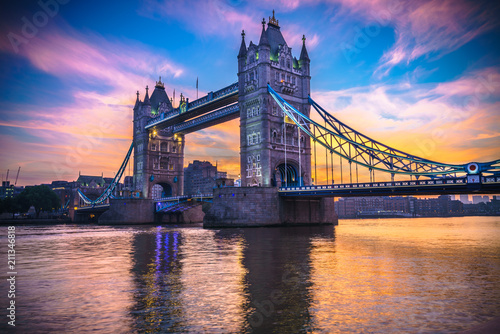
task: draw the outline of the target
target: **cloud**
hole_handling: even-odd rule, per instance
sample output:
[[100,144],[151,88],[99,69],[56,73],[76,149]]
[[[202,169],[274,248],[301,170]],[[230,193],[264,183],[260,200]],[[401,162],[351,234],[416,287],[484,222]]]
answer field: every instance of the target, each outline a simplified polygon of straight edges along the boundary
[[[105,84],[118,90],[125,90],[143,83],[149,74],[162,75],[164,81],[181,76],[185,70],[179,65],[163,57],[153,50],[137,42],[128,41],[122,42],[109,40],[97,35],[89,35],[85,36],[68,27],[43,31],[20,48],[20,56],[28,59],[35,68],[52,75],[75,83],[82,80],[85,82]],[[0,51],[14,53],[9,43],[0,43]]]
[[466,102],[472,103],[472,99],[480,100],[481,99],[485,99],[496,96],[500,96],[500,73],[498,68],[490,67],[474,71],[454,81],[449,82],[439,83],[433,91],[437,94],[445,95],[451,97],[469,97],[463,100]]
[[376,72],[379,76],[385,76],[395,65],[409,63],[421,57],[438,58],[454,51],[466,44],[478,36],[494,28],[498,23],[490,8],[481,3],[476,3],[467,1],[445,0],[435,0],[433,1],[418,1],[401,3],[391,10],[389,6],[390,2],[377,2],[371,12],[380,17],[389,20],[394,27],[396,36],[396,41],[392,48],[385,53],[380,61],[380,65]]
[[203,35],[226,35],[241,31],[243,29],[251,29],[254,31],[260,31],[260,21],[255,12],[242,11],[238,8],[239,2],[233,3],[226,1],[209,0],[205,1],[188,0],[182,1],[170,1],[166,0],[162,1],[150,0],[146,0],[139,12],[141,15],[152,18],[157,17],[180,21],[189,29],[194,32]]
[[[485,162],[500,158],[500,115],[498,111],[500,107],[500,90],[497,85],[500,72],[498,68],[490,68],[479,71],[466,72],[462,77],[450,82],[437,84],[389,85],[380,84],[335,91],[312,91],[312,98],[341,121],[369,137],[400,150],[420,157],[439,162],[464,164],[473,161]],[[464,105],[456,102],[456,95],[463,97],[471,96],[476,99],[474,103]],[[478,85],[488,79],[494,89],[480,88],[478,96]],[[319,154],[319,164],[325,165],[324,154]],[[324,170],[321,176],[326,179]],[[335,170],[339,170],[338,161]]]
[[345,26],[353,24],[353,18],[366,22],[367,27],[391,26],[394,30],[396,40],[393,46],[383,54],[375,74],[379,78],[386,76],[395,65],[406,64],[422,57],[435,59],[452,52],[479,36],[498,26],[498,20],[499,6],[487,1],[474,2],[463,0],[418,0],[414,1],[392,0],[330,0],[326,2],[339,7],[335,13],[334,20],[342,22]]
[[[167,83],[177,79],[185,73],[185,68],[167,59],[148,47],[133,41],[111,41],[97,35],[83,35],[66,26],[62,28],[46,29],[20,48],[16,57],[27,59],[33,67],[58,79],[65,84],[65,89],[62,93],[68,102],[46,100],[40,104],[30,105],[29,101],[2,102],[2,120],[0,124],[2,128],[3,143],[10,142],[9,146],[2,145],[0,156],[5,165],[13,167],[19,165],[23,166],[24,175],[30,175],[32,179],[24,178],[26,182],[32,181],[45,182],[56,179],[75,179],[75,170],[80,170],[88,174],[104,172],[109,175],[116,171],[124,157],[132,138],[132,109],[135,99],[134,89],[154,83],[151,77],[162,74],[162,80]],[[15,54],[14,50],[4,41],[0,46],[0,52]]]
[[[139,11],[141,15],[151,18],[156,18],[160,15],[160,19],[180,21],[186,27],[198,35],[205,36],[215,35],[219,36],[232,36],[239,39],[239,32],[244,29],[249,36],[255,36],[254,43],[258,42],[262,28],[261,24],[263,15],[267,22],[271,7],[284,12],[289,12],[295,10],[306,3],[298,0],[290,1],[279,0],[275,1],[260,1],[254,2],[211,0],[201,2],[196,0],[178,1],[165,1],[147,0]],[[307,47],[313,49],[319,44],[320,38],[319,34],[310,27],[303,27],[291,22],[284,24],[282,19],[279,24],[283,26],[282,32],[288,45],[297,49],[302,45],[302,34],[308,36]],[[252,40],[248,37],[247,41]]]

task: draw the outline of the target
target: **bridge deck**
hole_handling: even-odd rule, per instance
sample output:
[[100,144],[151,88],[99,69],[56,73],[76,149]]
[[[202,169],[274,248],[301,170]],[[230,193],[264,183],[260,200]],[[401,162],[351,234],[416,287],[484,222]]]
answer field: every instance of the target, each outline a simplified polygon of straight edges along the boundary
[[212,126],[232,120],[238,118],[240,114],[239,109],[239,105],[236,103],[223,108],[219,109],[215,111],[196,118],[173,126],[173,132],[186,134],[197,131]]
[[94,213],[103,212],[109,209],[110,205],[111,204],[103,204],[99,205],[91,206],[92,205],[79,207],[75,210],[76,215],[77,214],[87,214]]
[[238,101],[238,82],[215,92],[211,92],[205,96],[192,102],[188,103],[184,112],[178,108],[177,108],[172,111],[167,113],[163,113],[149,121],[145,128],[149,129],[153,128],[160,129],[200,116],[218,109],[232,104]]
[[453,178],[437,180],[410,181],[380,182],[347,184],[304,186],[300,187],[281,187],[278,193],[282,196],[308,196],[331,197],[350,197],[373,196],[390,196],[413,195],[465,194],[470,194],[474,193],[481,194],[496,194],[500,193],[500,177],[483,177],[480,183],[468,183],[466,178]]

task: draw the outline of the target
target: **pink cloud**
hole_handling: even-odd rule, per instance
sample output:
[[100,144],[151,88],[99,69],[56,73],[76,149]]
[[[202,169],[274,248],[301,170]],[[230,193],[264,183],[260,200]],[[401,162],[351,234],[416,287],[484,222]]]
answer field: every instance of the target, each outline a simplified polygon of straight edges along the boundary
[[[261,24],[263,16],[268,22],[268,16],[272,15],[272,9],[276,9],[276,16],[279,20],[279,13],[296,10],[300,6],[316,2],[315,0],[306,1],[300,0],[287,1],[283,0],[273,1],[257,1],[243,7],[231,6],[227,1],[211,0],[202,2],[193,0],[183,1],[164,1],[160,2],[148,0],[139,13],[148,17],[154,17],[159,12],[162,17],[171,20],[179,20],[187,27],[196,33],[202,35],[235,36],[239,38],[239,32],[244,29],[247,34],[247,43],[252,39],[254,43],[258,43],[262,27]],[[317,46],[320,40],[318,33],[314,31],[313,27],[303,27],[290,22],[282,29],[286,42],[295,49],[300,48],[302,44],[302,34],[308,36],[307,47],[313,49]],[[281,26],[283,21],[279,21]]]
[[490,67],[469,73],[465,76],[454,81],[441,83],[434,89],[434,93],[450,96],[468,96],[477,99],[486,99],[492,96],[500,97],[500,72],[498,68]]
[[[465,163],[473,161],[483,162],[498,159],[500,155],[500,116],[498,112],[500,103],[488,98],[500,96],[500,90],[496,84],[499,71],[496,67],[481,71],[468,73],[452,82],[433,85],[428,84],[412,85],[377,85],[325,92],[318,91],[312,92],[312,98],[338,118],[355,129],[376,140],[406,152],[432,160],[448,163]],[[453,97],[470,95],[474,97],[480,78],[490,76],[495,84],[495,89],[487,97],[483,89],[475,103],[469,105],[457,104]],[[347,98],[349,103],[344,103]]]
[[[18,165],[23,166],[23,170],[30,178],[23,178],[22,184],[38,183],[58,179],[72,180],[78,170],[88,174],[99,174],[103,171],[111,177],[121,163],[130,144],[132,135],[131,123],[132,117],[132,109],[135,99],[134,89],[141,88],[141,96],[144,96],[143,86],[155,84],[150,76],[162,75],[162,79],[167,85],[184,73],[186,69],[170,61],[136,42],[109,41],[99,36],[84,36],[67,27],[66,29],[46,30],[40,33],[27,44],[22,46],[17,56],[24,57],[36,68],[60,79],[68,85],[64,94],[74,97],[72,101],[66,105],[55,107],[48,105],[41,105],[32,108],[22,103],[10,105],[3,113],[8,116],[8,121],[3,120],[0,124],[10,135],[3,134],[2,144],[7,143],[0,151],[0,160],[9,168],[14,168]],[[108,87],[105,92],[91,91],[80,88],[82,82],[104,84]],[[11,46],[5,43],[0,45],[0,51],[13,53]],[[178,90],[194,94],[191,88],[176,87]],[[24,138],[23,131],[30,134],[28,138]]]
[[350,17],[353,13],[368,24],[389,25],[395,29],[396,41],[392,48],[387,51],[380,60],[380,65],[376,73],[380,77],[386,76],[396,64],[407,63],[421,57],[439,57],[454,51],[478,36],[496,27],[498,23],[493,10],[486,5],[463,0],[436,0],[422,1],[380,0],[373,1],[363,0],[331,0],[327,2],[341,5],[340,9],[335,17]]
[[396,44],[383,55],[377,74],[386,75],[391,68],[400,63],[408,63],[423,56],[439,57],[454,51],[497,25],[497,21],[486,7],[470,2],[449,0],[441,1],[436,0],[432,1],[417,1],[400,5],[388,10],[390,2],[380,1],[373,5],[371,12],[376,18],[389,20],[396,30]]
[[239,32],[243,29],[259,31],[261,18],[253,12],[242,11],[235,7],[229,5],[227,2],[214,0],[202,1],[191,0],[183,1],[171,1],[165,0],[160,2],[151,0],[147,0],[139,12],[143,15],[149,17],[154,17],[158,14],[164,17],[181,21],[189,28],[194,31],[203,35],[210,35],[214,34],[223,35],[233,34]]

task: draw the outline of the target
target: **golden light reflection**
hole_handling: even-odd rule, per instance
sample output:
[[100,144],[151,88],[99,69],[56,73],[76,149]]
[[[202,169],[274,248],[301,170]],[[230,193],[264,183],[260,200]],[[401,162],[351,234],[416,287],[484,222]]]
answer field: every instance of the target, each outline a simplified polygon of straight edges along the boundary
[[[235,236],[231,238],[218,239],[215,235],[215,231],[197,230],[183,230],[183,235],[185,242],[182,249],[183,261],[182,281],[183,289],[180,297],[184,320],[192,332],[203,332],[207,330],[235,333],[240,331],[240,326],[245,322],[243,307],[246,301],[244,283],[246,271],[242,264],[244,244],[242,236]],[[213,254],[219,254],[215,258]]]
[[20,249],[26,259],[22,280],[29,297],[26,302],[37,311],[30,312],[29,323],[50,323],[56,327],[62,325],[65,331],[77,332],[83,329],[97,332],[105,328],[116,333],[128,332],[132,325],[128,313],[133,304],[132,294],[122,292],[133,290],[133,284],[130,271],[132,264],[130,256],[132,240],[132,234],[113,230],[96,232],[91,228],[81,227],[77,230],[65,227],[55,228],[48,234],[40,233]]
[[[438,225],[443,221],[432,218],[413,220],[404,219],[384,220],[344,220],[336,229],[336,241],[314,238],[311,256],[312,273],[310,278],[313,284],[311,312],[315,326],[321,332],[348,332],[360,327],[367,332],[379,332],[394,328],[418,328],[425,333],[443,329],[442,317],[450,317],[450,306],[456,312],[463,312],[457,316],[465,321],[467,312],[474,312],[475,297],[469,296],[477,292],[477,285],[483,284],[484,275],[477,276],[477,259],[481,252],[477,247],[481,245],[498,245],[498,229],[472,224],[477,218],[454,218],[445,229]],[[482,259],[487,268],[491,260]]]

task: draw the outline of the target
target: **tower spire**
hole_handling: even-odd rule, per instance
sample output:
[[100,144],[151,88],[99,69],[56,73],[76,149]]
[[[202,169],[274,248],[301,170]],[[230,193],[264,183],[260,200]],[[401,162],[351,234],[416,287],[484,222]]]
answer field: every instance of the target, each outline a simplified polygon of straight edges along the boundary
[[146,87],[146,94],[144,100],[144,102],[143,103],[147,105],[148,105],[152,104],[150,102],[148,91],[149,89],[147,85]]
[[275,16],[275,12],[273,9],[273,14],[272,19],[270,16],[269,19],[269,24],[273,25],[279,28],[279,20],[276,20]]
[[270,46],[270,45],[269,41],[267,37],[267,33],[265,29],[265,23],[266,23],[264,18],[263,17],[262,24],[262,30],[259,43],[259,46]]
[[139,92],[138,90],[136,94],[137,96],[136,101],[134,106],[134,110],[138,108],[140,103],[139,96]]
[[159,76],[159,81],[156,82],[155,88],[163,88],[164,90],[164,84],[161,80],[161,76]]
[[241,35],[242,36],[242,40],[239,53],[238,56],[238,58],[246,56],[247,52],[247,50],[244,38],[245,37],[245,33],[243,29]]
[[304,34],[302,39],[303,41],[303,43],[302,48],[299,60],[310,60],[308,54],[305,44],[305,41],[306,39]]

